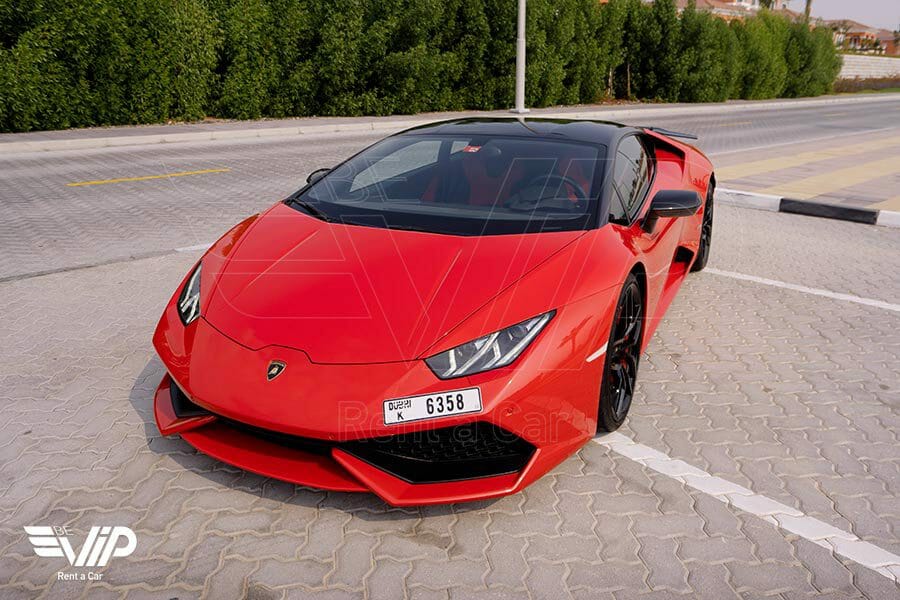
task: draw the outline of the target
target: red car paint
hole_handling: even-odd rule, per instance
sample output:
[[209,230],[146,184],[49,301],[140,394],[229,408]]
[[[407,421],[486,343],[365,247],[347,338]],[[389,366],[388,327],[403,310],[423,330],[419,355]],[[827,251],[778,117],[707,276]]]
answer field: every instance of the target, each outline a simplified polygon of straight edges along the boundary
[[[697,251],[702,211],[691,217],[661,219],[650,234],[642,229],[640,218],[632,226],[609,224],[589,230],[515,235],[459,236],[327,223],[279,203],[260,215],[244,221],[216,242],[202,258],[200,318],[185,327],[175,307],[184,280],[164,310],[152,341],[167,370],[155,395],[155,417],[162,435],[178,434],[201,452],[252,472],[308,486],[343,491],[372,491],[392,505],[420,505],[491,498],[520,491],[568,457],[595,434],[603,360],[585,360],[608,340],[618,294],[626,277],[639,262],[646,277],[646,315],[642,347],[646,346],[691,265],[674,260],[677,248]],[[336,447],[323,456],[265,440],[229,426],[222,418],[285,434],[335,443],[487,420],[529,442],[537,449],[519,473],[440,483],[409,483]],[[440,380],[422,360],[427,357],[550,310],[557,313],[531,345],[508,367],[451,380]],[[481,389],[483,412],[389,426],[383,424],[383,400],[475,386]],[[696,149],[647,130],[644,135],[660,140],[656,173],[648,198],[663,189],[695,190],[705,198],[711,175],[711,163]],[[169,391],[174,379],[193,403],[215,414],[177,418]],[[273,359],[286,363],[284,372],[269,382],[264,374]]]

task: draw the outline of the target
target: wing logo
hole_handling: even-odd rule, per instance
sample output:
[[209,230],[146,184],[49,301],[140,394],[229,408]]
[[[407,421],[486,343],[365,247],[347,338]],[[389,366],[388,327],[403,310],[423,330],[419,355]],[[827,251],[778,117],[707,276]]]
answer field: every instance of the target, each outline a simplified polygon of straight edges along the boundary
[[130,528],[122,526],[92,526],[77,555],[70,541],[70,534],[67,527],[35,526],[26,526],[24,529],[36,555],[49,558],[56,557],[65,557],[72,567],[105,567],[111,557],[126,557],[132,554],[137,544],[136,536]]

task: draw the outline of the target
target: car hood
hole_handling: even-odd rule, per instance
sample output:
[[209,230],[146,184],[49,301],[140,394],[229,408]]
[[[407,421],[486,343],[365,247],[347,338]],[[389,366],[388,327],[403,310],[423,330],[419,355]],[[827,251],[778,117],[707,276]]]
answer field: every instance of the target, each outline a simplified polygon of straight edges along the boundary
[[[352,364],[414,360],[470,315],[585,232],[581,231],[489,236],[457,236],[328,223],[279,204],[255,221],[231,250],[227,261],[221,269],[203,315],[211,325],[240,344],[253,349],[274,345],[303,350],[313,362]],[[495,329],[509,324],[498,322]]]

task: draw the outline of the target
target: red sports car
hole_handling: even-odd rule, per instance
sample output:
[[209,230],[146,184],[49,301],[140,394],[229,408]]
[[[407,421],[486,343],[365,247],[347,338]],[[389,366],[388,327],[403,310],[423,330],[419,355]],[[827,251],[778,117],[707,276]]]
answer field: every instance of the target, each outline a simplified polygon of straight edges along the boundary
[[630,410],[641,353],[688,272],[703,269],[710,251],[714,180],[710,161],[695,148],[672,138],[683,134],[595,121],[503,118],[457,120],[422,126],[384,139],[332,169],[313,172],[302,189],[262,213],[244,220],[215,243],[185,278],[164,311],[152,340],[167,370],[155,396],[155,417],[162,435],[177,434],[201,452],[246,470],[303,485],[332,490],[373,492],[392,505],[419,505],[491,498],[520,491],[573,453],[597,432],[618,429]]

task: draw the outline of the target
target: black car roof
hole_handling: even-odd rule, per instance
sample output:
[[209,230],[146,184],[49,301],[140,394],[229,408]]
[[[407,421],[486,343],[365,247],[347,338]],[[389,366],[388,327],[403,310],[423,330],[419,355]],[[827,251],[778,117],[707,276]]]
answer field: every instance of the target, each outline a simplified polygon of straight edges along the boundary
[[560,139],[601,144],[611,147],[624,135],[640,130],[619,123],[595,120],[504,117],[481,117],[449,120],[422,125],[402,132],[396,135],[472,135],[533,137],[543,139]]

